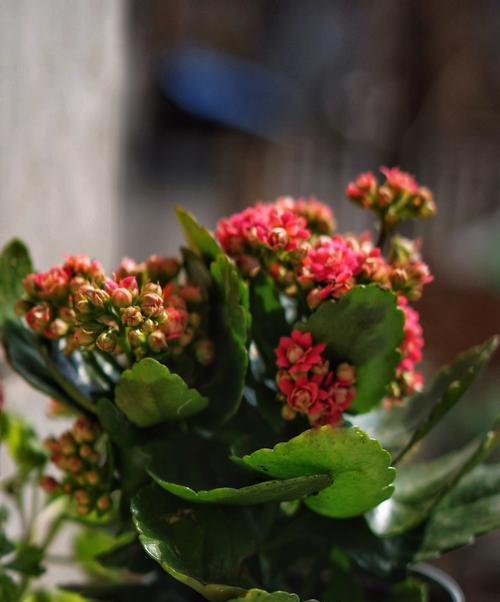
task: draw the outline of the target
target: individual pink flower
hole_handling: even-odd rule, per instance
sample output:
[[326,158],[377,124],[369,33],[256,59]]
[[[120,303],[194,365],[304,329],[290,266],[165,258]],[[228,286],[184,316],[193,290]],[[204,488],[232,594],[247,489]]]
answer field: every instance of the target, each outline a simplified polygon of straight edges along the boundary
[[386,180],[385,184],[394,190],[400,192],[414,193],[417,192],[418,185],[414,177],[410,174],[401,170],[397,167],[390,168],[385,166],[382,166],[379,171],[385,176]]
[[330,234],[336,229],[336,222],[332,210],[325,204],[319,201],[314,197],[293,199],[292,197],[280,197],[276,200],[275,204],[278,209],[282,209],[290,211],[306,219],[306,227],[312,232],[316,234]]
[[321,354],[325,348],[325,344],[321,343],[313,345],[311,333],[294,330],[289,337],[281,337],[278,348],[276,350],[277,362],[277,366],[281,368],[288,368],[292,372],[306,372],[312,369],[315,365],[319,365],[322,361]]
[[348,198],[356,201],[367,207],[369,206],[369,195],[373,193],[377,186],[377,181],[372,171],[359,174],[356,179],[348,184],[345,193]]

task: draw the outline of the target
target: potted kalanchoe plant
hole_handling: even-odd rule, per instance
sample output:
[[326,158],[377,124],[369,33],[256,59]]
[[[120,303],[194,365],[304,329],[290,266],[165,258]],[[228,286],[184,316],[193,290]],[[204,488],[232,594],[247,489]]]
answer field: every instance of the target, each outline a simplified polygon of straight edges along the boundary
[[[15,541],[7,528],[0,536],[0,600],[11,601],[151,600],[209,600],[213,602],[404,601],[449,600],[453,592],[436,586],[420,564],[499,526],[500,464],[483,463],[499,440],[495,426],[463,448],[425,462],[411,458],[424,437],[453,408],[498,345],[495,337],[463,354],[425,387],[418,365],[422,358],[423,336],[414,304],[433,277],[420,255],[419,244],[394,233],[404,219],[430,217],[436,212],[431,193],[398,168],[382,168],[383,183],[371,173],[362,174],[346,188],[347,197],[379,218],[377,243],[370,234],[340,234],[330,208],[314,199],[279,198],[273,203],[260,203],[221,221],[213,235],[180,207],[176,212],[188,243],[177,259],[153,256],[140,264],[126,258],[109,277],[97,261],[78,255],[43,273],[33,272],[27,248],[17,240],[6,246],[0,260],[1,329],[6,355],[13,369],[51,399],[51,411],[74,416],[69,430],[40,443],[25,418],[1,411],[2,437],[18,468],[4,487],[20,510],[24,532]],[[36,577],[44,571],[56,532],[68,522],[80,525],[73,551],[92,578],[87,582],[50,591],[37,589]],[[34,480],[47,492],[43,503],[30,518],[22,501]],[[4,511],[0,520],[9,527]]]

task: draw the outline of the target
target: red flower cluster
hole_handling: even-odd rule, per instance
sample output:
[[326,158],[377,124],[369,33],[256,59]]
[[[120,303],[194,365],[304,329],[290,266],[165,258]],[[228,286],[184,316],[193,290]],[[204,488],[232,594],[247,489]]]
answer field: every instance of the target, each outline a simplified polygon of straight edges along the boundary
[[64,432],[59,438],[51,437],[44,442],[51,455],[51,460],[64,475],[60,481],[49,475],[44,475],[40,483],[44,490],[51,494],[58,493],[71,495],[76,505],[76,510],[80,516],[86,516],[92,511],[96,511],[100,516],[111,508],[110,487],[111,485],[106,475],[105,458],[98,448],[98,443],[101,433],[100,425],[81,416],[74,424],[71,430]]
[[423,374],[417,371],[415,367],[422,360],[424,341],[418,312],[409,305],[407,300],[404,296],[398,295],[398,304],[405,314],[404,333],[404,337],[401,346],[402,358],[396,373],[397,381],[393,385],[396,399],[400,399],[421,390],[424,383]]
[[322,343],[313,344],[311,333],[294,330],[289,337],[282,337],[276,350],[276,364],[279,369],[276,379],[279,390],[287,402],[283,412],[284,417],[291,419],[298,413],[307,416],[312,426],[319,426],[327,424],[334,425],[338,424],[342,417],[343,412],[348,408],[355,395],[355,368],[347,363],[340,363],[335,370],[331,370],[329,361],[322,354],[326,345]]

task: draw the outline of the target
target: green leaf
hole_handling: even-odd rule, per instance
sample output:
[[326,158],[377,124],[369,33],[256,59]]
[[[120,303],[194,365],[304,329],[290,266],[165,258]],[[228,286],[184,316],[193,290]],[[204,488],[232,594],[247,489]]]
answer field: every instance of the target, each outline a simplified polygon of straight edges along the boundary
[[500,463],[479,466],[463,478],[455,488],[443,498],[426,523],[420,544],[414,556],[416,561],[437,557],[444,552],[473,542],[475,537],[495,530],[500,527]]
[[480,346],[474,347],[459,356],[452,364],[440,370],[429,389],[412,398],[412,405],[417,406],[421,405],[425,407],[434,402],[431,410],[418,426],[408,442],[398,456],[396,462],[402,459],[419,441],[425,437],[428,433],[454,406],[477,377],[483,367],[491,357],[498,347],[499,337],[492,337]]
[[6,534],[1,532],[0,533],[0,558],[9,554],[15,550],[15,544],[7,538]]
[[88,528],[77,532],[73,540],[73,551],[75,559],[84,570],[91,575],[99,576],[117,580],[122,576],[122,572],[114,568],[104,567],[99,561],[99,556],[110,552],[114,549],[128,543],[134,539],[135,534],[130,532],[126,532],[116,536],[102,529],[93,528],[95,529]]
[[[292,594],[282,591],[278,591],[271,593],[258,589],[250,589],[245,595],[231,599],[230,602],[300,602],[299,598],[296,594]],[[313,600],[309,600],[308,602],[316,602]]]
[[7,320],[4,326],[4,342],[9,362],[13,369],[31,385],[47,395],[71,407],[79,408],[75,402],[61,387],[56,381],[46,365],[45,359],[40,352],[39,341],[33,332],[18,322]]
[[213,602],[224,602],[245,593],[248,584],[241,578],[243,561],[255,552],[258,542],[260,526],[248,509],[197,504],[193,508],[154,485],[144,488],[134,499],[132,505],[133,520],[140,535],[141,543],[148,554],[161,565],[166,572]]
[[28,544],[21,544],[17,550],[14,559],[3,567],[19,573],[23,575],[36,577],[44,573],[46,569],[41,564],[43,559],[44,553],[40,547]]
[[118,406],[131,422],[141,427],[148,427],[162,422],[186,419],[204,409],[209,401],[194,389],[190,389],[180,376],[171,372],[168,368],[152,358],[146,358],[136,363],[131,369],[124,370],[115,390],[115,399]]
[[290,327],[286,321],[284,309],[280,301],[278,290],[271,277],[262,272],[250,281],[250,303],[252,318],[252,336],[270,372],[274,376],[276,370],[274,349],[278,346],[280,337],[289,335]]
[[357,428],[343,428],[335,429],[329,426],[324,426],[320,428],[308,430],[286,442],[279,443],[272,449],[261,449],[241,458],[245,464],[269,476],[283,479],[314,474],[331,474],[334,483],[313,496],[306,498],[304,502],[309,508],[320,514],[331,517],[349,517],[363,514],[390,496],[393,492],[392,482],[395,476],[395,469],[390,467],[390,454],[382,448],[377,441],[369,438],[364,432]]
[[171,493],[183,499],[194,502],[213,504],[221,504],[238,506],[295,500],[316,493],[332,483],[332,478],[328,475],[313,475],[280,480],[272,480],[239,488],[221,487],[209,490],[200,490],[196,491],[189,487],[163,480],[150,471],[151,475],[160,486]]
[[15,318],[14,305],[21,297],[23,293],[23,286],[22,281],[27,275],[33,271],[32,264],[29,252],[26,246],[20,240],[14,239],[4,247],[0,255],[0,336],[1,336],[4,323],[7,318]]
[[223,250],[218,243],[209,230],[199,224],[191,213],[180,206],[176,206],[176,211],[177,217],[180,223],[186,239],[191,249],[199,254],[208,262],[213,261],[219,255],[224,254]]
[[19,602],[19,589],[14,580],[9,576],[0,570],[0,602]]
[[210,368],[212,376],[209,382],[199,388],[209,398],[210,404],[205,414],[210,423],[219,425],[230,419],[237,411],[242,398],[248,364],[248,355],[246,346],[249,323],[249,316],[245,296],[244,285],[233,262],[226,255],[221,255],[209,266],[215,289],[213,301],[214,312],[211,321],[211,332],[215,345],[215,359]]
[[368,521],[372,530],[379,536],[391,536],[406,532],[415,527],[429,516],[436,505],[448,491],[452,490],[466,474],[481,462],[485,460],[499,442],[499,431],[495,429],[485,434],[479,441],[475,441],[461,450],[447,454],[435,460],[402,466],[398,471],[395,483],[395,492],[393,496],[375,509],[368,517]]
[[10,455],[21,471],[26,474],[35,469],[41,469],[45,464],[48,458],[48,455],[37,435],[33,428],[23,419],[16,415],[4,411],[0,413],[0,441],[5,442]]
[[356,369],[356,396],[352,403],[350,410],[354,412],[367,412],[377,405],[386,394],[388,385],[394,377],[401,355],[398,349],[403,337],[404,313],[397,307],[396,296],[390,291],[384,290],[375,285],[355,287],[336,301],[329,301],[322,304],[305,323],[298,323],[296,328],[313,333],[314,340],[323,342],[327,344],[326,355],[335,362],[345,361],[354,365]]
[[387,602],[428,602],[428,588],[425,583],[412,577],[409,577],[403,581],[392,586],[387,598]]

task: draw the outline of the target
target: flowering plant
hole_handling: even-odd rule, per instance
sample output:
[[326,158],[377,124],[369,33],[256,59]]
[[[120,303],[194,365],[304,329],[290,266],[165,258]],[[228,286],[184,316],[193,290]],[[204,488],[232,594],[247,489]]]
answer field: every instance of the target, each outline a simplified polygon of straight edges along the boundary
[[[33,272],[27,248],[17,240],[6,246],[0,258],[0,325],[7,358],[15,371],[50,398],[50,413],[72,418],[68,430],[41,443],[25,419],[4,409],[0,415],[1,434],[17,469],[3,486],[21,514],[22,533],[15,541],[7,528],[0,538],[0,599],[4,601],[159,600],[206,599],[216,602],[296,602],[312,598],[327,602],[347,600],[427,600],[427,585],[413,569],[416,563],[472,541],[474,537],[499,526],[500,465],[483,463],[500,439],[495,426],[462,449],[426,462],[412,458],[421,441],[455,405],[497,347],[495,337],[468,351],[438,373],[426,388],[419,367],[424,340],[415,303],[432,277],[420,254],[420,244],[394,233],[403,219],[431,217],[436,209],[430,192],[398,168],[382,168],[383,184],[371,173],[362,174],[346,188],[347,197],[379,218],[378,242],[369,234],[339,233],[331,210],[317,200],[281,198],[270,204],[261,203],[220,221],[213,236],[180,207],[176,212],[189,244],[177,259],[153,256],[140,264],[126,258],[109,277],[99,263],[84,256],[68,256],[64,263],[45,272]],[[52,538],[67,522],[79,525],[73,553],[91,577],[90,582],[53,591],[37,589],[36,579],[49,563]],[[27,516],[23,501],[34,482],[46,491],[42,506],[35,494],[33,516]],[[8,528],[6,511],[1,510],[0,521]]]

